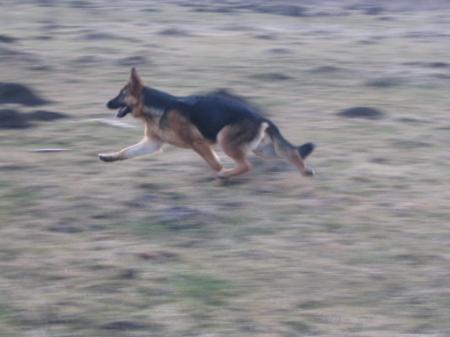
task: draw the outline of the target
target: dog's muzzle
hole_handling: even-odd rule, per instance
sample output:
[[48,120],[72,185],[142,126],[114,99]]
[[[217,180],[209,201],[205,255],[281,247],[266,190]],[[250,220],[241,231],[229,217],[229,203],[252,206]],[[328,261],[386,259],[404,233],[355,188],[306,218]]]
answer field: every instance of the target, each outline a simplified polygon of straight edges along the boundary
[[125,105],[126,106],[121,107],[118,111],[116,115],[116,117],[121,118],[122,118],[126,115],[132,111],[132,110],[129,106]]
[[114,100],[110,100],[107,104],[107,108],[110,109],[119,109],[115,117],[122,118],[126,115],[132,111],[132,110],[130,107],[123,103],[118,101],[117,99],[112,99]]

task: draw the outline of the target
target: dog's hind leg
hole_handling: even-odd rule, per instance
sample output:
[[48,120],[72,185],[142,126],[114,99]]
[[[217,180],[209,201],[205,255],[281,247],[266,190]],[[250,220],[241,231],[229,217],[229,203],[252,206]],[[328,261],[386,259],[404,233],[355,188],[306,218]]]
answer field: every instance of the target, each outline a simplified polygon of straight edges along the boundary
[[247,153],[242,149],[236,148],[238,149],[223,150],[230,158],[234,160],[236,164],[236,168],[222,170],[216,174],[218,178],[225,179],[248,172],[251,168],[251,165],[247,159]]
[[161,147],[162,142],[156,139],[145,137],[139,142],[131,146],[125,148],[117,152],[111,153],[101,153],[98,155],[100,160],[106,162],[110,162],[119,160],[123,160],[132,158],[146,154],[150,154],[159,151]]
[[266,122],[261,124],[252,120],[247,120],[235,125],[230,125],[221,130],[218,136],[218,141],[223,150],[236,164],[235,168],[223,170],[217,174],[218,178],[225,179],[248,172],[251,168],[251,165],[247,158],[248,151],[254,150],[261,141],[264,135],[264,131],[267,126]]

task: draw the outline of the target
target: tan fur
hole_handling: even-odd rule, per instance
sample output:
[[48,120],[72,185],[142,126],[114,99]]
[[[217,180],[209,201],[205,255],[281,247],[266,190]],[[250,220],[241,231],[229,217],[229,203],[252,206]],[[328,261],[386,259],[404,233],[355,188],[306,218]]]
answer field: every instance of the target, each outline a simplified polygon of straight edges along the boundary
[[239,140],[235,135],[241,131],[237,128],[242,128],[242,125],[237,126],[235,125],[231,125],[223,128],[218,135],[218,142],[225,154],[226,154],[236,162],[236,168],[223,170],[216,175],[220,178],[229,178],[247,172],[251,169],[251,165],[247,158],[249,151],[254,150],[264,137],[264,132],[268,125],[267,123],[262,123],[254,139],[249,142],[245,140]]

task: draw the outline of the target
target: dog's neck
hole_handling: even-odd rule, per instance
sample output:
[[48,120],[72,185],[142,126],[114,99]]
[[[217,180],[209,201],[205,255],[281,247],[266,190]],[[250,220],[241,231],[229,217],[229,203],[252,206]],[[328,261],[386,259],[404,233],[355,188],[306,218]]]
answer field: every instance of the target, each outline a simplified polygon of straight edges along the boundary
[[154,119],[156,118],[160,118],[166,110],[162,108],[158,107],[144,105],[142,106],[143,114],[146,118],[147,117]]
[[176,101],[176,97],[164,92],[148,87],[143,87],[140,98],[140,102],[142,106],[144,116],[151,118],[156,118],[161,117],[164,112],[172,106],[173,106]]

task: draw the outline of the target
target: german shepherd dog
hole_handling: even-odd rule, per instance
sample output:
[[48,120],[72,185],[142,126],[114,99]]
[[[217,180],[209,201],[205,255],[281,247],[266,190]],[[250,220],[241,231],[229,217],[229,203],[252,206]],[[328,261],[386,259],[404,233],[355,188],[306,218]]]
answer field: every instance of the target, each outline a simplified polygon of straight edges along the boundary
[[[200,155],[209,165],[215,173],[217,178],[225,179],[242,174],[250,170],[251,166],[247,158],[251,152],[262,158],[279,158],[284,159],[296,166],[303,176],[312,176],[315,172],[304,164],[304,160],[313,150],[315,146],[311,143],[306,143],[300,146],[294,146],[283,137],[274,123],[264,117],[254,108],[237,98],[224,94],[218,93],[200,96],[189,96],[179,97],[145,86],[133,67],[129,81],[120,91],[118,95],[106,104],[109,109],[118,109],[116,117],[121,118],[130,113],[136,118],[141,119],[145,122],[145,133],[143,139],[136,144],[125,148],[117,152],[99,154],[99,158],[105,162],[110,162],[127,159],[159,151],[163,143],[167,143],[183,148],[190,148]],[[224,169],[212,147],[217,142],[224,152],[237,164],[234,168]]]

